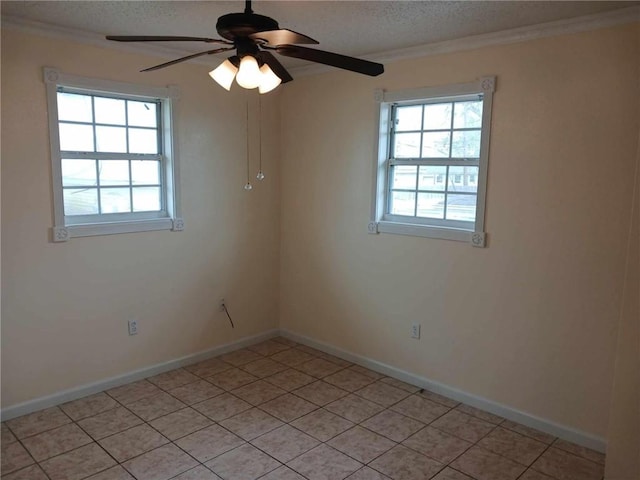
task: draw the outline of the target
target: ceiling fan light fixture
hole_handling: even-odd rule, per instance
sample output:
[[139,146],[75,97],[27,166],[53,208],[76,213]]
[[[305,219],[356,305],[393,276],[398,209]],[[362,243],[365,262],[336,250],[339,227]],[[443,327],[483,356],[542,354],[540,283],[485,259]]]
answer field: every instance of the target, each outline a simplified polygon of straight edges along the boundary
[[228,59],[227,59],[222,63],[215,69],[209,72],[209,74],[213,80],[214,80],[222,87],[228,91],[230,90],[232,83],[238,72],[238,68]]
[[242,87],[246,89],[253,89],[258,87],[261,83],[262,77],[258,63],[255,57],[251,55],[245,55],[241,60],[239,70],[236,76],[237,83]]
[[260,67],[261,74],[260,83],[258,89],[260,94],[268,93],[278,87],[282,81],[272,70],[266,63]]

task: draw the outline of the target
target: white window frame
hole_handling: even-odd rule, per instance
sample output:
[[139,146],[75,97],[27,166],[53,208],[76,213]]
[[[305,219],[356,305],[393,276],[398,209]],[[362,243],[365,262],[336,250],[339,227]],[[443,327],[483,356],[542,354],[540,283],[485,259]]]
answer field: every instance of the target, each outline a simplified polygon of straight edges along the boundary
[[[485,215],[486,191],[493,95],[495,91],[496,79],[493,75],[469,83],[396,91],[374,90],[374,98],[377,103],[376,140],[372,201],[370,220],[368,226],[368,232],[372,234],[385,233],[418,236],[468,242],[477,247],[485,247]],[[423,218],[392,215],[387,212],[388,207],[390,160],[392,106],[397,105],[404,105],[445,102],[473,95],[482,95],[483,107],[477,193],[476,217],[470,229],[471,222],[440,221]]]
[[[177,145],[173,115],[173,102],[179,98],[179,91],[176,86],[158,87],[140,85],[66,74],[54,68],[46,67],[44,71],[44,81],[46,85],[52,173],[54,217],[52,236],[53,242],[64,242],[73,237],[79,237],[162,230],[183,231],[184,225],[180,208],[179,175]],[[104,94],[118,98],[159,101],[161,108],[162,151],[159,157],[161,164],[163,207],[161,211],[144,214],[129,213],[82,216],[64,216],[64,210],[60,140],[57,96],[58,88],[64,88],[81,93],[100,95]],[[100,154],[93,153],[87,157],[99,159]],[[76,153],[76,158],[83,158],[81,153]]]

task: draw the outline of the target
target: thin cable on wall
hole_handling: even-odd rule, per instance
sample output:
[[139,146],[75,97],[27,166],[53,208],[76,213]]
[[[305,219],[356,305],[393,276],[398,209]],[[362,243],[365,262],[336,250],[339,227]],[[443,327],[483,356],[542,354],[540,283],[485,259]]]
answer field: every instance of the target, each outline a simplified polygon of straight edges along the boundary
[[247,99],[246,110],[246,148],[247,182],[243,188],[248,191],[253,188],[250,182],[250,157],[249,142],[250,144],[249,135],[249,102]]
[[222,307],[228,318],[233,329],[234,328],[235,328],[233,321],[230,315],[225,303],[222,303]]

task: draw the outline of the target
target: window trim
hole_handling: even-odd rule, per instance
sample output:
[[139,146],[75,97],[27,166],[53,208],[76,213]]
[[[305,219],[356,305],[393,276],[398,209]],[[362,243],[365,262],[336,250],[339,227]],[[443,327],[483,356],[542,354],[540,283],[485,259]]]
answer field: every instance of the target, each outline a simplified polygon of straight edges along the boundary
[[[485,247],[485,211],[492,105],[496,82],[496,76],[487,76],[468,83],[392,91],[380,89],[374,91],[374,98],[377,104],[376,115],[375,150],[376,154],[373,175],[372,200],[368,232],[372,234],[385,233],[418,236],[468,242],[475,246]],[[446,226],[439,226],[428,219],[429,225],[424,225],[420,219],[413,217],[404,217],[385,213],[388,189],[390,126],[393,104],[400,103],[404,105],[432,103],[438,103],[479,94],[483,94],[483,112],[481,130],[482,130],[479,161],[476,217],[473,230],[461,228],[453,222]],[[446,162],[456,162],[447,158]]]
[[[177,86],[155,87],[86,77],[62,73],[58,69],[45,67],[43,71],[47,95],[53,198],[53,217],[52,240],[56,242],[64,242],[74,237],[79,237],[163,230],[182,231],[184,227],[180,205],[180,182],[176,133],[174,127],[173,102],[179,98],[179,90]],[[154,98],[160,101],[162,105],[161,129],[162,133],[164,161],[162,163],[163,196],[165,204],[160,216],[154,214],[126,215],[126,219],[117,214],[109,214],[109,221],[79,223],[80,219],[66,219],[64,212],[60,142],[58,130],[59,120],[58,116],[57,93],[59,87],[78,92],[86,91],[87,94],[104,94],[134,100]]]

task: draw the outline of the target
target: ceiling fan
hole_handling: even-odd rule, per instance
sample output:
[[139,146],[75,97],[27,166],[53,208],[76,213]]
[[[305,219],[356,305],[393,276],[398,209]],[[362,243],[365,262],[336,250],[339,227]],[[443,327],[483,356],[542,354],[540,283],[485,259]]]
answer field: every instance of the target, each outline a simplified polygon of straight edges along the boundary
[[271,52],[286,56],[323,64],[371,76],[376,76],[384,73],[384,65],[340,54],[299,46],[303,44],[318,44],[319,42],[307,36],[288,29],[281,29],[274,19],[254,13],[251,7],[251,0],[245,0],[245,12],[222,15],[217,21],[216,30],[223,39],[180,36],[106,36],[108,40],[123,42],[137,42],[190,41],[219,44],[224,46],[186,56],[142,70],[143,72],[157,70],[201,56],[236,50],[236,55],[231,56],[209,74],[224,88],[229,90],[234,79],[244,88],[258,88],[261,94],[275,89],[280,83],[286,83],[294,79]]

